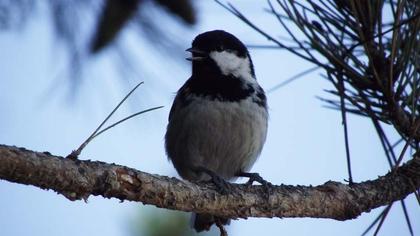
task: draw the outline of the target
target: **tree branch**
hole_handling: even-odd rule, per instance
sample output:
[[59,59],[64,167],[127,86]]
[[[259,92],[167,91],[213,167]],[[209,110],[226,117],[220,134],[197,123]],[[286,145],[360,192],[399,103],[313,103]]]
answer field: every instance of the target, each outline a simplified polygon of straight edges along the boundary
[[164,176],[150,174],[123,166],[96,161],[71,160],[45,152],[37,152],[11,146],[0,145],[0,178],[12,182],[36,186],[45,189],[51,189],[71,200],[87,199],[91,195],[141,202],[159,207],[184,211],[191,211],[234,218],[261,217],[302,217],[329,218],[339,220],[353,219],[362,213],[404,198],[411,193],[420,188],[420,158],[419,154],[398,169],[374,180],[350,185],[330,181],[322,185],[316,186],[294,186],[286,185],[274,186],[269,198],[265,196],[263,187],[232,184],[233,194],[223,195],[219,194],[211,183],[196,184]]

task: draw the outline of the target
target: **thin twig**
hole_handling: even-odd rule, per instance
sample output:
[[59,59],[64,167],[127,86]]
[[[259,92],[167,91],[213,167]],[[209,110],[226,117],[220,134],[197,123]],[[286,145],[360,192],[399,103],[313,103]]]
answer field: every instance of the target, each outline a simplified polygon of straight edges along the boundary
[[362,236],[368,235],[367,234],[378,222],[381,218],[385,212],[389,210],[390,205],[389,205],[385,207],[382,211],[365,230],[361,235]]
[[393,204],[394,203],[392,203],[388,205],[384,212],[384,214],[382,214],[382,216],[376,229],[373,235],[376,236],[379,232],[379,231],[381,228],[391,208]]
[[400,200],[400,201],[403,211],[406,222],[411,236],[414,236],[414,233],[410,219],[404,200]]
[[71,154],[68,155],[67,158],[76,159],[91,140],[95,137],[97,133],[102,127],[110,118],[119,108],[127,99],[138,87],[144,83],[145,82],[140,82],[130,91],[129,92],[118,104],[111,112],[102,122],[88,138],[75,150],[72,151]]
[[348,179],[350,185],[353,184],[353,180],[352,176],[351,165],[350,150],[349,145],[348,132],[346,115],[346,111],[344,99],[345,87],[344,82],[342,77],[340,80],[339,78],[339,82],[340,90],[339,88],[340,98],[340,105],[341,109],[342,121],[344,132],[345,145],[346,153],[347,168],[349,177],[349,181]]
[[403,148],[403,150],[402,150],[398,159],[393,168],[395,171],[396,167],[397,169],[402,160],[406,151],[410,145],[412,138],[410,137],[407,141]]
[[[383,36],[390,32],[395,30],[417,18],[420,17],[420,12],[407,19],[403,20],[400,21],[400,23],[394,26],[389,29],[377,34],[370,38],[366,38],[365,40],[361,41],[354,45],[350,48],[348,50],[349,53],[355,48],[364,44],[378,37]],[[391,0],[390,2],[392,2]]]
[[296,80],[297,79],[301,78],[306,75],[318,69],[320,69],[320,67],[316,66],[311,68],[310,68],[299,73],[295,75],[275,86],[270,89],[267,90],[267,93],[270,93]]
[[163,106],[159,106],[151,108],[150,108],[133,114],[122,119],[112,124],[100,131],[91,138],[94,138],[98,136],[109,129],[112,128],[121,123],[138,115],[151,111],[159,109],[165,107]]
[[408,139],[405,144],[402,151],[401,152],[399,157],[393,169],[398,168],[399,164],[401,163],[403,158],[406,151],[410,145],[413,138],[413,136],[417,131],[420,126],[420,118],[416,123],[413,129],[412,134]]

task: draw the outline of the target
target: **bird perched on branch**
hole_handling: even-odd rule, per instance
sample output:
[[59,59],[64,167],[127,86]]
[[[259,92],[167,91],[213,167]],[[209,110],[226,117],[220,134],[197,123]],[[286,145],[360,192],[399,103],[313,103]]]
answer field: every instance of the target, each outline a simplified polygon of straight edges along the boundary
[[[165,141],[166,152],[180,176],[188,181],[213,181],[222,192],[226,192],[229,186],[227,182],[239,177],[248,177],[250,185],[254,180],[264,185],[268,183],[256,173],[248,173],[261,151],[266,138],[268,113],[265,93],[257,82],[252,61],[246,46],[237,38],[230,33],[220,30],[215,30],[200,34],[193,40],[191,48],[186,50],[193,55],[186,59],[192,61],[192,75],[180,89],[175,98],[170,112]],[[196,231],[209,230],[212,224],[227,224],[230,219],[204,214],[193,214],[192,224]]]

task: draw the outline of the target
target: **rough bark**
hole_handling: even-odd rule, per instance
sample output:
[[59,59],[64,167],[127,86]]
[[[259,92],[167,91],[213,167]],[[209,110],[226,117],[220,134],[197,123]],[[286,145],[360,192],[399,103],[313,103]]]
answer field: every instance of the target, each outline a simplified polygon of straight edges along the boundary
[[353,219],[362,213],[404,198],[420,188],[420,156],[418,155],[396,170],[374,180],[349,185],[330,181],[320,186],[292,186],[286,185],[274,186],[268,197],[262,186],[248,186],[236,184],[232,184],[232,193],[225,195],[219,194],[211,183],[196,184],[174,178],[150,174],[123,166],[96,161],[84,160],[71,160],[45,152],[37,152],[11,146],[0,145],[0,178],[12,182],[37,186],[43,189],[51,189],[71,200],[86,199],[91,195],[141,202],[164,208],[186,211],[202,212],[233,218],[262,217],[302,217],[329,218],[339,220]]

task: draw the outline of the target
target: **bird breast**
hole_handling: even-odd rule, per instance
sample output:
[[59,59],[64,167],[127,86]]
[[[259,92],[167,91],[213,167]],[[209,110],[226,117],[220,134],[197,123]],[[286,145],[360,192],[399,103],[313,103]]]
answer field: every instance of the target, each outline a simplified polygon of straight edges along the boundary
[[231,179],[240,171],[245,171],[249,170],[256,160],[260,153],[266,137],[267,129],[267,109],[252,101],[252,97],[247,98],[236,102],[231,102],[203,99],[195,99],[188,105],[179,109],[174,116],[168,126],[166,141],[168,155],[181,177],[191,180],[205,180],[209,177],[193,171],[194,167],[202,166],[213,171],[225,179]]

